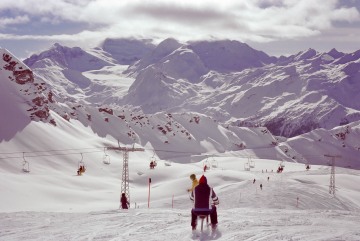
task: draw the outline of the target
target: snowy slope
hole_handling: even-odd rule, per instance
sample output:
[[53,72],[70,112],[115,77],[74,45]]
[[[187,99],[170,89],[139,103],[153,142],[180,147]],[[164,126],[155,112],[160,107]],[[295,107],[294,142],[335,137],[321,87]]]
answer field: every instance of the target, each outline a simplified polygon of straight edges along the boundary
[[[91,97],[83,90],[82,94],[61,92],[61,82],[54,75],[50,81],[33,75],[32,71],[8,51],[1,49],[0,70],[0,95],[1,103],[0,127],[0,240],[165,240],[171,238],[182,240],[359,240],[358,224],[360,220],[360,189],[355,185],[359,180],[360,164],[357,157],[360,145],[359,122],[354,122],[330,130],[320,129],[288,139],[273,135],[266,127],[256,126],[248,127],[224,124],[218,121],[222,113],[218,107],[212,107],[216,119],[200,113],[201,108],[206,108],[202,98],[196,99],[197,94],[206,92],[220,103],[221,99],[212,88],[202,89],[200,83],[190,86],[185,85],[189,82],[184,79],[174,91],[185,88],[189,95],[182,100],[193,100],[192,104],[197,111],[143,113],[140,108],[106,104],[100,101],[107,95],[113,104],[112,90],[120,94],[130,87],[132,79],[118,73],[125,69],[111,61],[95,70],[81,71],[75,66],[71,69],[94,82],[108,88],[106,93],[101,90]],[[212,233],[206,226],[204,233],[191,233],[190,220],[191,203],[186,189],[190,186],[189,174],[195,173],[199,178],[203,173],[204,164],[211,168],[204,173],[220,199],[218,230]],[[105,148],[117,145],[143,147],[145,152],[129,152],[130,210],[118,210],[123,166],[123,153]],[[330,168],[324,154],[339,154],[343,156],[335,161],[337,166],[353,168],[336,168],[336,196],[329,194]],[[151,77],[160,85],[169,87],[168,83],[178,84],[173,77],[157,75]],[[81,162],[86,166],[86,171],[81,177],[75,173]],[[231,84],[225,75],[212,72],[206,77],[219,76]],[[152,178],[150,205],[148,209],[149,178]],[[157,160],[157,167],[153,170],[148,167],[151,160]],[[279,165],[285,165],[283,174],[275,173]],[[206,80],[213,86],[218,86],[215,78]],[[104,56],[102,51],[94,50],[94,56]],[[117,73],[121,76],[123,83],[117,84]],[[306,172],[304,163],[310,163],[311,169]],[[69,70],[69,66],[64,66],[58,71]],[[168,102],[175,99],[168,93]],[[52,61],[51,68],[59,68]]]
[[[95,153],[88,155],[86,162],[88,169],[83,176],[75,176],[73,171],[76,167],[76,161],[58,166],[35,168],[28,174],[4,172],[1,176],[1,190],[5,195],[1,203],[0,223],[2,227],[1,238],[7,240],[18,240],[24,238],[34,240],[160,240],[175,238],[183,240],[358,240],[359,236],[357,223],[360,221],[359,190],[353,183],[358,181],[359,172],[348,169],[337,169],[337,190],[335,198],[328,193],[329,167],[319,166],[312,166],[312,170],[306,172],[302,164],[285,164],[285,172],[280,174],[269,171],[279,165],[276,161],[254,159],[255,167],[249,172],[244,171],[243,166],[247,159],[232,157],[216,158],[219,166],[206,172],[209,184],[213,186],[220,200],[218,208],[219,223],[217,231],[211,232],[207,226],[204,233],[196,232],[191,234],[190,219],[191,202],[185,189],[190,185],[189,174],[195,172],[199,177],[202,172],[202,162],[167,166],[162,160],[158,160],[158,166],[153,170],[149,170],[147,158],[142,154],[130,153],[130,180],[131,210],[118,210],[118,203],[120,182],[119,177],[121,157],[111,152],[112,162],[109,166],[102,164]],[[147,179],[152,177],[150,209],[147,202],[148,186]],[[51,157],[54,164],[59,157]],[[264,189],[258,188],[261,182]],[[10,180],[5,187],[5,180]],[[254,177],[257,181],[253,184]]]

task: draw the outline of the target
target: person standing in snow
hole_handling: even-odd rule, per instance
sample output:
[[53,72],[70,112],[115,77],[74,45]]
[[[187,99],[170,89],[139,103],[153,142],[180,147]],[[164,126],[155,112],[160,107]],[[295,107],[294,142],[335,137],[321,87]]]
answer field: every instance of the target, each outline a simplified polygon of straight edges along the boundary
[[[192,230],[196,230],[197,220],[197,216],[200,215],[210,215],[211,225],[212,223],[212,228],[215,229],[218,222],[217,217],[217,213],[216,206],[214,206],[219,204],[219,200],[216,194],[213,189],[207,183],[207,178],[203,175],[199,180],[199,185],[196,186],[192,192],[190,198],[194,203],[194,207],[191,212],[191,222]],[[210,207],[210,197],[212,200],[211,210]]]
[[197,179],[195,174],[191,174],[190,177],[190,178],[192,181],[192,187],[186,190],[189,192],[192,192],[194,189],[199,183]]
[[130,204],[127,199],[124,192],[123,194],[122,192],[121,201],[121,205],[122,209],[128,209],[128,205]]
[[260,185],[260,189],[262,190],[262,186],[263,187],[261,183]]

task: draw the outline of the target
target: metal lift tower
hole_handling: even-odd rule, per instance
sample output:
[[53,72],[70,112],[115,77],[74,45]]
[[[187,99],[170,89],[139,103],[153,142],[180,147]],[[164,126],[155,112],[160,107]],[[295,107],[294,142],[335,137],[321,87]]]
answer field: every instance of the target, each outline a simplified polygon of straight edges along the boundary
[[122,151],[123,153],[123,163],[122,180],[120,197],[121,199],[121,194],[124,193],[127,198],[128,202],[130,203],[129,181],[129,168],[128,164],[129,158],[129,152],[142,151],[144,151],[144,148],[138,148],[130,147],[132,148],[126,147],[120,147],[120,144],[119,147],[109,147],[106,149],[111,150],[115,150]]
[[334,195],[335,197],[335,159],[337,158],[341,158],[341,156],[337,155],[325,155],[323,156],[331,158],[331,173],[330,178],[329,193]]

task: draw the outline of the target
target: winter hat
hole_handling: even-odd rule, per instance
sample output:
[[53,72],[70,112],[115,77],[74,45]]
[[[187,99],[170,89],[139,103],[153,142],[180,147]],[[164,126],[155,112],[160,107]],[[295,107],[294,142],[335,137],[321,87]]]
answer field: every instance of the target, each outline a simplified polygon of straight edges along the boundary
[[205,183],[206,184],[207,183],[207,179],[203,174],[199,180],[199,183]]

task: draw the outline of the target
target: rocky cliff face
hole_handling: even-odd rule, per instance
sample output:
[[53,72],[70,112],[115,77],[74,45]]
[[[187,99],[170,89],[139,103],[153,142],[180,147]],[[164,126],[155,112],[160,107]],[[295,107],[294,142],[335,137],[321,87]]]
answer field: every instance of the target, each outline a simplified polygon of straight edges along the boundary
[[10,81],[6,84],[13,86],[4,91],[10,90],[14,91],[13,95],[21,95],[26,105],[26,110],[31,120],[41,121],[50,123],[56,125],[55,121],[50,118],[49,110],[50,112],[49,104],[55,103],[54,97],[51,91],[44,82],[40,82],[39,80],[35,79],[32,71],[8,51],[4,49],[0,49],[0,53],[2,58],[0,62],[0,68],[3,69],[2,74],[2,81]]

